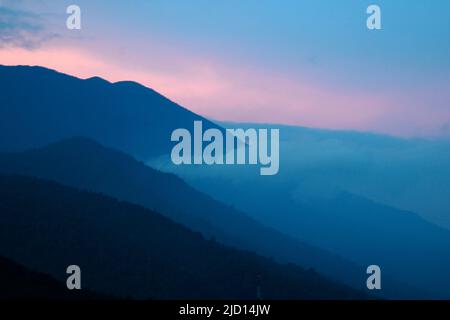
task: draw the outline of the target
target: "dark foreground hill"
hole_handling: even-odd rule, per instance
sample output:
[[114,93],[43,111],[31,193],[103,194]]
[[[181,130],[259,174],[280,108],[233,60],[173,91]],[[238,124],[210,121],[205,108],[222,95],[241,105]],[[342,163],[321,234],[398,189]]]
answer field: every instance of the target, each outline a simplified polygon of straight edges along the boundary
[[139,298],[173,299],[180,298],[218,298],[249,299],[256,298],[257,287],[260,287],[262,297],[269,299],[293,299],[364,298],[364,294],[327,280],[317,274],[294,265],[280,265],[271,260],[248,252],[230,249],[189,230],[156,213],[138,206],[118,201],[112,198],[79,190],[32,178],[1,175],[0,180],[0,254],[12,259],[32,269],[48,273],[60,280],[65,280],[64,270],[68,265],[78,264],[82,271],[82,284],[84,288],[112,295]]
[[9,259],[0,256],[0,300],[13,300],[22,299],[57,300],[61,299],[65,300],[92,299],[105,299],[100,295],[94,294],[86,290],[68,290],[64,283],[56,280],[52,277],[48,275],[32,271],[16,263]]

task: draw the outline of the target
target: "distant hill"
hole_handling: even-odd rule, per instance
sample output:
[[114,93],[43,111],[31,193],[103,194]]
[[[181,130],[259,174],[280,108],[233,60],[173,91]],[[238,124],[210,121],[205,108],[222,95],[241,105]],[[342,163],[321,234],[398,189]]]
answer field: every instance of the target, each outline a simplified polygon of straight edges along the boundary
[[86,290],[68,290],[65,283],[56,280],[52,277],[48,275],[29,270],[9,259],[0,256],[0,300],[18,300],[22,299],[45,300],[74,300],[81,299],[85,300],[92,299],[105,299],[106,297],[92,293]]
[[122,82],[112,83],[97,77],[84,80],[41,67],[15,66],[16,67],[0,66],[0,151],[17,151],[44,145],[74,136],[84,136],[92,138],[106,145],[114,147],[143,159],[169,152],[171,147],[170,136],[172,131],[177,128],[191,127],[194,120],[202,120],[205,128],[216,127],[213,123],[191,112],[154,91],[134,82]]
[[82,270],[82,284],[84,288],[107,294],[137,298],[175,299],[180,298],[252,299],[257,297],[257,287],[260,287],[262,297],[268,299],[292,299],[365,298],[365,294],[324,279],[313,271],[303,269],[294,265],[280,265],[269,259],[247,252],[224,247],[213,240],[206,240],[200,235],[152,211],[108,197],[83,191],[33,178],[0,175],[0,254],[16,261],[34,270],[49,273],[60,281],[65,279],[64,269],[70,264],[78,264]]

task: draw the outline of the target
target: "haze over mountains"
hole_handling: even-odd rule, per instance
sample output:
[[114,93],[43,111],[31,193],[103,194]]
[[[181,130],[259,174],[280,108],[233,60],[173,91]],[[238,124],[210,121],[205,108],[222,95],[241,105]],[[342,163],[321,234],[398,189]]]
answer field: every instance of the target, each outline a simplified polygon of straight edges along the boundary
[[[390,192],[411,183],[408,173],[428,165],[434,168],[431,178],[447,176],[444,160],[448,152],[446,142],[412,144],[408,141],[358,133],[327,132],[309,129],[286,127],[280,130],[280,173],[271,177],[261,177],[254,166],[172,166],[166,157],[172,146],[169,135],[174,128],[191,128],[194,120],[200,119],[209,126],[220,127],[173,103],[152,90],[131,82],[109,83],[99,78],[82,80],[39,67],[0,67],[0,165],[0,173],[34,176],[76,188],[102,193],[152,210],[201,233],[208,239],[195,240],[195,245],[204,246],[212,236],[219,242],[287,262],[293,262],[305,268],[313,268],[333,279],[360,288],[365,286],[365,267],[370,264],[380,264],[383,274],[383,295],[387,297],[450,297],[450,279],[446,272],[450,267],[450,231],[439,227],[419,217],[416,213],[397,209],[395,194],[388,198]],[[123,240],[138,255],[154,254],[143,249],[144,231],[137,242],[129,242],[123,226],[138,228],[139,224],[134,220],[108,225],[113,228],[105,234],[100,223],[78,226],[98,230],[117,245]],[[167,285],[174,295],[196,297],[179,283],[164,283],[166,275],[161,275],[161,288],[136,292],[138,297],[149,297],[146,293],[151,292],[157,297],[168,297],[170,292],[162,288]],[[427,184],[446,194],[447,188],[416,176],[420,189],[408,194],[416,196],[411,201],[411,208],[426,207],[425,194]],[[75,190],[40,181],[37,185],[73,202]],[[293,273],[271,261],[270,266],[278,270],[274,275],[275,279],[284,272],[305,281],[309,272],[294,266]],[[301,292],[295,281],[291,291],[273,291],[273,296],[317,297],[315,291]],[[218,296],[250,294],[249,288],[219,292],[205,286],[198,293]],[[31,188],[24,195],[18,186],[17,195],[36,200],[30,180],[18,181],[7,179],[5,183]],[[2,249],[22,261],[33,264],[33,259],[26,257],[27,250],[5,245]],[[102,209],[115,207],[112,200],[82,193],[81,199],[86,197],[102,204]],[[130,278],[120,284],[124,294],[132,292],[126,281],[137,285],[131,274],[145,271],[128,269]],[[53,209],[57,200],[44,197],[49,210],[46,217],[50,219],[60,219]],[[420,166],[406,167],[408,153],[414,155]],[[428,205],[438,204],[441,209],[446,202],[437,196],[429,199]],[[188,183],[173,175],[152,169],[134,159],[141,160],[161,170],[175,173]],[[121,250],[113,252],[118,260],[130,258]],[[33,216],[22,228],[33,228],[37,222]],[[108,293],[114,291],[104,283],[97,282],[98,286]],[[95,237],[92,243],[100,243],[106,248],[105,238]],[[139,207],[135,216],[142,217],[147,210]],[[82,218],[82,208],[71,213],[75,217]],[[47,265],[35,266],[49,271],[51,260],[49,256]],[[369,175],[383,177],[382,182],[368,179]],[[393,163],[390,155],[403,152]],[[51,220],[66,228],[64,220]],[[127,204],[122,210],[136,211]],[[399,203],[408,204],[406,195]],[[167,244],[172,244],[173,238],[167,237]],[[31,212],[20,211],[26,218]],[[329,283],[323,279],[325,292]],[[4,239],[14,244],[13,237]],[[68,247],[77,245],[68,241]],[[42,250],[50,243],[44,242]],[[258,257],[257,261],[269,261]]]
[[[306,242],[331,251],[362,265],[367,265],[377,262],[385,272],[406,283],[432,291],[438,291],[445,296],[449,296],[450,278],[445,274],[450,265],[450,233],[448,229],[433,224],[411,211],[401,210],[367,198],[368,190],[374,190],[379,195],[392,193],[391,199],[402,190],[411,195],[411,206],[420,202],[431,207],[440,204],[435,199],[441,197],[443,205],[448,187],[443,181],[450,170],[444,163],[449,153],[448,141],[411,141],[369,134],[315,130],[303,128],[280,127],[280,173],[273,177],[258,177],[251,167],[175,167],[163,157],[148,163],[164,171],[174,172],[196,188],[245,212],[259,221]],[[252,127],[252,124],[227,124],[226,126]],[[425,189],[425,185],[430,185],[430,190]],[[418,168],[423,168],[418,172],[413,172]]]

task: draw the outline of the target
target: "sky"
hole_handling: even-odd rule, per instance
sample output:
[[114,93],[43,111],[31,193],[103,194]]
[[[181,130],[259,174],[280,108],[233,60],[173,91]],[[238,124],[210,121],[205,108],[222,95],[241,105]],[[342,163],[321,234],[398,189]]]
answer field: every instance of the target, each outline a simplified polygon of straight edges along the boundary
[[[152,88],[194,112],[216,120],[288,124],[323,128],[368,131],[408,137],[421,136],[450,136],[450,0],[371,0],[307,0],[215,0],[144,0],[122,1],[100,0],[0,0],[0,65],[40,65],[83,78],[99,76],[111,81],[133,80]],[[66,7],[76,3],[81,9],[81,30],[67,30],[66,25]],[[367,8],[371,3],[381,7],[381,30],[368,30],[366,26]]]

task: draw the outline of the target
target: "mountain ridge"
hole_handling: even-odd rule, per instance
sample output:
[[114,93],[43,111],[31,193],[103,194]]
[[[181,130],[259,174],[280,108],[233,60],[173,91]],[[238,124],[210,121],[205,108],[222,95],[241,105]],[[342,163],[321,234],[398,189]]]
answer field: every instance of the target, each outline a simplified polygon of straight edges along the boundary
[[109,146],[117,148],[144,160],[169,152],[171,148],[170,138],[172,131],[178,128],[190,127],[195,120],[202,121],[205,128],[223,128],[177,104],[154,90],[132,81],[121,81],[112,83],[98,77],[83,79],[42,67],[16,66],[0,66],[0,86],[2,90],[0,97],[0,151],[7,152],[25,150],[75,136],[87,136]]

